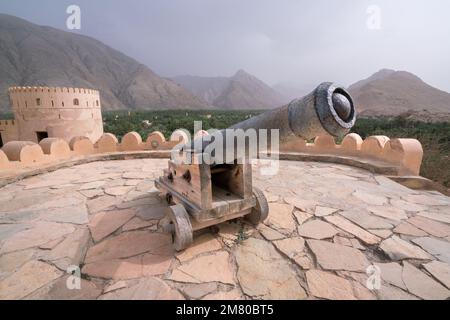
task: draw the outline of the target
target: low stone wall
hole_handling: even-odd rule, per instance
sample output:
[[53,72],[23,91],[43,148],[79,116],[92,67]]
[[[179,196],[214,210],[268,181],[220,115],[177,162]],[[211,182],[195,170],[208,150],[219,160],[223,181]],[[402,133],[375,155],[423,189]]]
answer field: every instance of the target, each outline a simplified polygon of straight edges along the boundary
[[353,133],[344,137],[340,145],[336,144],[334,138],[330,136],[317,136],[312,145],[301,139],[296,139],[281,147],[281,153],[290,152],[343,156],[353,157],[374,162],[391,164],[398,167],[398,175],[419,175],[423,156],[423,150],[420,142],[415,139],[391,139],[385,136],[370,136],[364,140],[357,134]]
[[[14,141],[6,143],[0,152],[0,179],[41,167],[64,162],[67,163],[74,159],[81,159],[103,154],[137,153],[141,152],[152,158],[153,151],[169,151],[177,144],[188,141],[188,134],[182,130],[175,130],[167,142],[162,132],[154,132],[149,134],[145,142],[138,133],[134,132],[127,133],[120,142],[113,134],[104,133],[94,145],[88,137],[74,137],[68,145],[63,139],[49,138],[42,140],[40,144],[24,141]],[[340,145],[336,144],[334,138],[330,136],[318,136],[312,144],[300,139],[295,139],[284,145],[280,151],[280,159],[304,161],[320,161],[340,163],[360,167],[382,174],[398,176],[419,176],[423,153],[422,147],[419,141],[412,139],[390,139],[384,136],[371,136],[364,140],[358,135],[353,133],[346,136]],[[203,131],[196,133],[196,137],[208,134]],[[160,157],[162,152],[154,152]],[[169,156],[169,152],[163,152],[167,157]]]

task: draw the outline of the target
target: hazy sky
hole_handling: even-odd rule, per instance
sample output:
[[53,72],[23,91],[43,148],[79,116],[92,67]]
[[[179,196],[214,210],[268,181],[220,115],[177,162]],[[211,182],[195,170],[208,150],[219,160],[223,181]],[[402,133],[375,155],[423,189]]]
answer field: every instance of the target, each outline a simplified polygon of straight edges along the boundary
[[309,0],[88,0],[28,0],[0,0],[0,12],[15,15],[41,25],[48,25],[71,32],[66,28],[67,6],[73,3],[81,7],[81,30],[75,31],[95,38],[119,50],[145,64],[162,76],[185,74],[208,76],[229,76],[241,68],[272,85],[280,82],[301,85],[317,84],[322,81],[334,81],[347,85],[366,77],[382,68],[389,68],[413,72],[432,85],[450,92],[450,0]]

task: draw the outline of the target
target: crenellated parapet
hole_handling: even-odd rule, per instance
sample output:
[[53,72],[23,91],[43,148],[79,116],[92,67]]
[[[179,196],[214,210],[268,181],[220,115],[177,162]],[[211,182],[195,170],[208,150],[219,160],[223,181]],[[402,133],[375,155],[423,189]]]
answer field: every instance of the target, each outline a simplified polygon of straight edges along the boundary
[[17,110],[24,111],[30,109],[46,109],[50,108],[55,109],[66,109],[70,108],[79,109],[83,109],[87,108],[92,109],[100,109],[101,107],[99,91],[91,89],[82,88],[60,87],[12,87],[8,89],[13,110]]
[[301,139],[297,139],[284,146],[281,147],[281,152],[291,152],[313,154],[333,155],[343,157],[351,157],[364,160],[371,161],[375,164],[376,162],[390,164],[394,165],[397,169],[399,175],[419,175],[423,154],[422,144],[417,139],[391,139],[385,136],[373,136],[367,137],[364,141],[358,134],[352,133],[344,137],[341,144],[336,144],[335,139],[330,135],[316,137],[313,143],[308,143]]
[[[189,141],[189,134],[182,130],[175,130],[168,141],[162,133],[157,131],[150,133],[145,140],[136,132],[131,132],[124,135],[120,141],[112,133],[104,133],[94,144],[88,137],[82,136],[73,137],[69,143],[62,139],[54,138],[43,139],[39,144],[28,141],[14,141],[6,143],[0,152],[0,181],[2,176],[9,176],[35,168],[77,160],[90,158],[101,159],[101,155],[107,156],[122,154],[125,158],[134,156],[145,157],[169,157],[171,149],[179,143],[185,143]],[[341,144],[337,144],[332,136],[317,136],[313,143],[308,143],[301,139],[294,139],[280,148],[280,159],[312,161],[323,161],[347,164],[365,168],[381,174],[401,176],[419,176],[423,152],[420,142],[414,139],[393,139],[383,136],[371,136],[364,140],[357,134],[353,133],[344,137]],[[207,131],[197,132],[193,138],[206,135]]]

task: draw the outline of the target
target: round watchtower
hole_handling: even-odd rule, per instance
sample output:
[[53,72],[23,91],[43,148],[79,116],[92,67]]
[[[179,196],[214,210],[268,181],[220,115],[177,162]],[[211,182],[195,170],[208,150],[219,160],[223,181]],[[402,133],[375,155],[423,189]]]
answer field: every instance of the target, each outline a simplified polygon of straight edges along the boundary
[[18,134],[18,140],[38,142],[47,137],[55,137],[65,139],[68,143],[74,136],[86,136],[93,142],[97,141],[103,133],[103,125],[101,113],[101,105],[99,92],[96,90],[79,88],[39,87],[11,87],[9,90],[11,106],[15,116]]

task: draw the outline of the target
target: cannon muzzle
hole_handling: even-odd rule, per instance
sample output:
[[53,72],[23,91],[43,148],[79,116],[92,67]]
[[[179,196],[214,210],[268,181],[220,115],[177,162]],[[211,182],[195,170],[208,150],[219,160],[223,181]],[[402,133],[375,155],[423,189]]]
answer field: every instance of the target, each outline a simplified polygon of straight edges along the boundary
[[[327,82],[321,84],[312,92],[302,98],[296,99],[284,106],[274,110],[269,111],[234,125],[228,129],[240,129],[244,130],[253,129],[257,130],[266,129],[270,134],[270,129],[279,129],[279,134],[280,144],[296,137],[300,137],[308,140],[324,134],[329,134],[333,136],[341,136],[349,132],[355,123],[356,117],[356,112],[353,100],[347,90],[332,83]],[[206,139],[201,137],[183,146],[181,150],[197,153],[202,153],[209,144],[219,135],[225,142],[227,129],[214,133]],[[223,150],[228,154],[231,150]],[[268,144],[270,147],[270,140]]]
[[312,92],[302,98],[296,99],[287,105],[275,110],[269,111],[260,115],[239,123],[231,127],[233,129],[241,129],[245,130],[250,128],[259,129],[279,129],[281,141],[293,136],[297,136],[306,139],[311,139],[323,134],[329,134],[333,136],[341,136],[349,132],[356,120],[356,113],[353,101],[347,90],[332,83],[322,83]]

